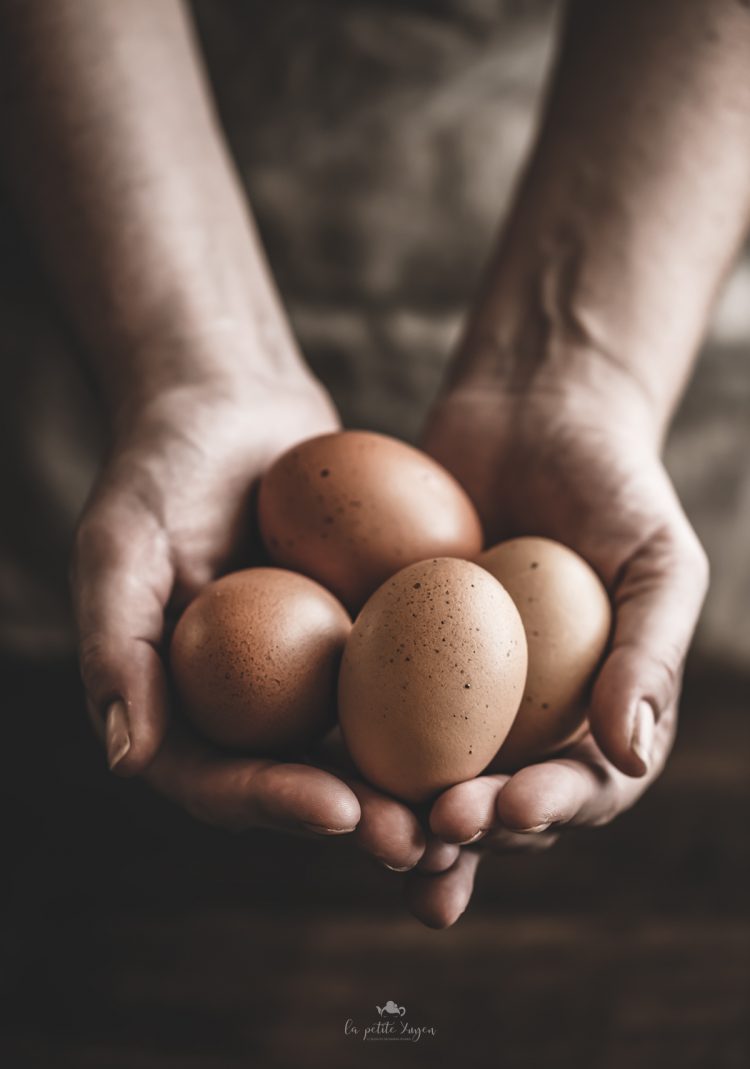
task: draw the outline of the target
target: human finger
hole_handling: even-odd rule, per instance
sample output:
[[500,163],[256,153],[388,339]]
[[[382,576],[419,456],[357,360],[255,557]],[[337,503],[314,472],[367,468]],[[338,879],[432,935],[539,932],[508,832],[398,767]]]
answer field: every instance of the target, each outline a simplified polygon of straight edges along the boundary
[[406,905],[416,918],[430,928],[443,929],[452,926],[465,911],[472,896],[476,872],[482,855],[473,849],[462,849],[453,865],[446,871],[438,874],[424,873],[417,869],[405,876],[404,894]]
[[421,858],[425,849],[425,833],[415,812],[404,803],[380,791],[363,781],[346,751],[339,730],[335,729],[327,737],[312,757],[313,762],[326,768],[343,781],[358,799],[361,815],[354,837],[354,842],[377,861],[390,869],[401,872],[412,868]]
[[110,768],[128,776],[143,771],[154,757],[163,739],[168,717],[167,681],[159,650],[163,632],[164,611],[173,585],[173,573],[165,538],[154,518],[122,495],[105,495],[93,504],[78,527],[71,567],[71,583],[77,630],[81,673],[94,726],[105,744]]
[[509,777],[500,773],[482,776],[456,785],[443,792],[434,802],[429,816],[430,828],[434,834],[445,842],[464,845],[478,841],[495,823],[495,808],[497,796]]
[[589,717],[592,732],[604,755],[621,771],[631,776],[645,776],[654,761],[654,730],[665,711],[678,699],[683,665],[707,588],[708,570],[705,555],[686,520],[668,525],[650,537],[627,564],[617,586],[615,597],[615,629],[611,649],[600,671],[592,693]]
[[145,774],[145,778],[156,789],[204,822],[234,830],[254,828],[328,836],[350,834],[357,828],[361,813],[357,798],[347,785],[330,772],[304,763],[282,762],[265,758],[244,758],[225,755],[174,729]]

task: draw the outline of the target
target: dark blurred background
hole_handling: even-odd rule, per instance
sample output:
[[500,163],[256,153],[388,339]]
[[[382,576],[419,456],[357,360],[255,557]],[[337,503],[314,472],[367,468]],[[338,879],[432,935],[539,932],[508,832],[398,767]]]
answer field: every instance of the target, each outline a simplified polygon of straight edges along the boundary
[[[409,1064],[594,1069],[645,1067],[742,1069],[750,1063],[750,929],[747,831],[750,668],[750,467],[750,255],[743,256],[729,281],[667,448],[667,464],[712,561],[712,588],[687,673],[681,732],[668,771],[637,807],[607,829],[569,833],[546,856],[489,860],[480,871],[476,901],[454,930],[436,934],[420,927],[400,905],[399,880],[338,843],[321,845],[258,834],[233,836],[198,826],[140,786],[110,778],[84,720],[65,599],[65,560],[72,526],[95,469],[101,438],[95,410],[61,324],[40,295],[35,266],[8,215],[1,219],[0,320],[4,350],[1,389],[13,392],[22,426],[0,426],[4,524],[0,533],[0,632],[4,735],[0,817],[7,862],[3,883],[0,1066],[166,1069]],[[337,399],[347,425],[372,427],[415,439],[531,138],[554,40],[557,5],[541,0],[371,3],[201,0],[194,5],[223,120],[303,349]],[[365,1043],[343,1032],[348,1017],[364,1027],[389,998],[406,1007],[409,1020],[438,1031],[414,1044]]]

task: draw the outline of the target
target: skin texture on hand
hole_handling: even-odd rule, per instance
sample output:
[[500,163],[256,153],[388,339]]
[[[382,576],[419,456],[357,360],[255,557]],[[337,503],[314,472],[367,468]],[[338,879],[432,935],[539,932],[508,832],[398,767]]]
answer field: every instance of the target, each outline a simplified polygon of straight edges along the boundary
[[228,755],[201,741],[171,710],[164,658],[168,623],[205,584],[229,569],[252,563],[251,496],[256,480],[278,454],[299,440],[337,428],[337,419],[326,394],[305,375],[271,390],[260,384],[247,396],[187,389],[161,395],[115,438],[110,456],[80,522],[72,566],[72,587],[80,641],[81,668],[92,722],[107,747],[109,761],[121,775],[143,774],[153,787],[204,821],[232,829],[256,827],[325,835],[352,833],[356,842],[386,865],[404,870],[416,862],[424,849],[424,836],[413,813],[358,781],[329,751],[293,764]]
[[[427,446],[465,485],[480,506],[489,538],[541,533],[570,544],[597,569],[616,599],[615,642],[592,695],[591,734],[564,757],[507,777],[489,777],[455,787],[434,804],[427,841],[413,812],[364,786],[326,752],[317,766],[226,758],[170,721],[163,653],[168,621],[206,581],[246,559],[250,489],[281,450],[336,423],[325,397],[297,370],[298,355],[207,93],[186,10],[177,0],[56,0],[47,4],[0,4],[5,175],[112,416],[113,448],[78,532],[72,575],[84,679],[95,724],[119,773],[146,775],[156,788],[203,819],[227,826],[353,832],[363,847],[396,869],[420,863],[407,888],[412,910],[435,927],[451,923],[467,905],[479,853],[455,844],[482,835],[494,847],[549,844],[549,825],[603,822],[631,803],[658,772],[671,744],[682,662],[706,584],[706,563],[658,458],[658,443],[682,386],[714,296],[750,217],[748,128],[750,21],[746,6],[731,0],[574,0],[542,134],[461,354],[462,370],[432,421]],[[614,367],[625,373],[613,393],[597,389]],[[647,406],[635,402],[627,377],[637,378]],[[257,379],[247,387],[246,365],[254,364]]]
[[79,526],[71,572],[82,669],[93,724],[105,741],[110,761],[122,775],[142,774],[160,791],[203,819],[232,828],[258,826],[324,833],[349,832],[367,850],[397,869],[413,865],[424,849],[424,835],[411,811],[365,787],[346,772],[344,778],[311,763],[287,764],[227,757],[199,742],[171,716],[163,657],[171,619],[205,583],[232,567],[251,562],[250,497],[253,484],[278,454],[298,441],[338,425],[330,401],[304,368],[213,106],[187,7],[178,0],[52,0],[42,5],[0,3],[0,125],[4,140],[2,176],[28,228],[107,411],[112,433],[111,453]]
[[[546,535],[571,547],[596,568],[612,597],[615,621],[612,643],[594,686],[589,711],[590,733],[563,754],[510,775],[489,775],[449,789],[435,802],[430,815],[431,832],[450,843],[478,842],[493,849],[539,849],[551,844],[564,825],[603,825],[634,803],[663,767],[673,742],[683,662],[706,590],[708,571],[705,556],[684,514],[658,456],[654,434],[648,432],[645,410],[622,403],[618,413],[580,392],[572,401],[567,391],[526,400],[467,390],[446,398],[435,413],[427,435],[427,449],[453,471],[477,503],[490,544],[522,534]],[[442,928],[457,919],[470,898],[478,857],[475,850],[466,851],[448,872],[429,878],[420,873],[409,877],[408,901],[413,911],[428,924]]]
[[[589,734],[562,756],[506,776],[489,776],[452,788],[436,801],[430,816],[431,831],[444,840],[507,849],[546,847],[565,825],[605,823],[633,803],[660,771],[673,741],[683,663],[706,589],[708,565],[659,458],[661,443],[687,378],[717,292],[747,229],[750,212],[750,157],[743,147],[750,127],[750,93],[744,72],[750,59],[750,15],[746,5],[727,0],[608,0],[571,0],[539,135],[453,364],[447,388],[431,418],[425,446],[458,477],[478,505],[489,544],[514,535],[545,535],[571,546],[598,571],[614,599],[615,625],[612,645],[592,690]],[[415,915],[436,928],[454,923],[470,899],[480,851],[470,845],[442,875],[408,874],[407,902]]]

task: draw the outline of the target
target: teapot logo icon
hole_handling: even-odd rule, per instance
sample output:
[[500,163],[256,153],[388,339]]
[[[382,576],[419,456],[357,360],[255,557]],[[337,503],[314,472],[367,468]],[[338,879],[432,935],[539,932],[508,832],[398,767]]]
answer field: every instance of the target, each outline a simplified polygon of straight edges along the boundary
[[398,1006],[393,1000],[388,1000],[383,1007],[375,1005],[380,1017],[387,1016],[396,1016],[403,1017],[406,1012],[405,1006]]

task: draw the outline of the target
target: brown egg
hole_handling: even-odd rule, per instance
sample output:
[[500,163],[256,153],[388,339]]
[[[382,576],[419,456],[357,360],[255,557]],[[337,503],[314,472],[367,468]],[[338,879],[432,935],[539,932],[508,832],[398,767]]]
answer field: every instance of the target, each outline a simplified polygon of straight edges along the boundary
[[515,602],[524,625],[528,646],[528,673],[521,707],[509,735],[492,764],[493,769],[510,771],[549,755],[574,741],[586,729],[585,714],[590,684],[606,647],[611,625],[610,598],[596,573],[578,554],[560,543],[541,537],[521,537],[497,545],[478,556],[478,563],[501,582]]
[[228,575],[208,585],[188,607],[177,624],[171,644],[171,668],[181,708],[204,736],[219,744],[259,753],[276,753],[303,746],[320,736],[335,721],[335,692],[338,664],[352,622],[343,607],[328,591],[306,577],[276,568],[253,568]]
[[274,562],[310,575],[335,593],[354,612],[380,584],[405,565],[430,557],[444,556],[475,557],[482,547],[481,525],[473,505],[456,480],[430,457],[395,439],[369,432],[349,431],[316,437],[290,450],[275,462],[262,481],[259,498],[259,523],[264,542]]
[[506,736],[518,708],[526,677],[526,643],[521,619],[509,595],[485,570],[465,560],[440,558],[409,565],[387,581],[370,598],[356,620],[345,649],[339,677],[339,721],[349,753],[363,776],[377,787],[409,802],[423,802],[451,785],[476,776],[487,765]]

